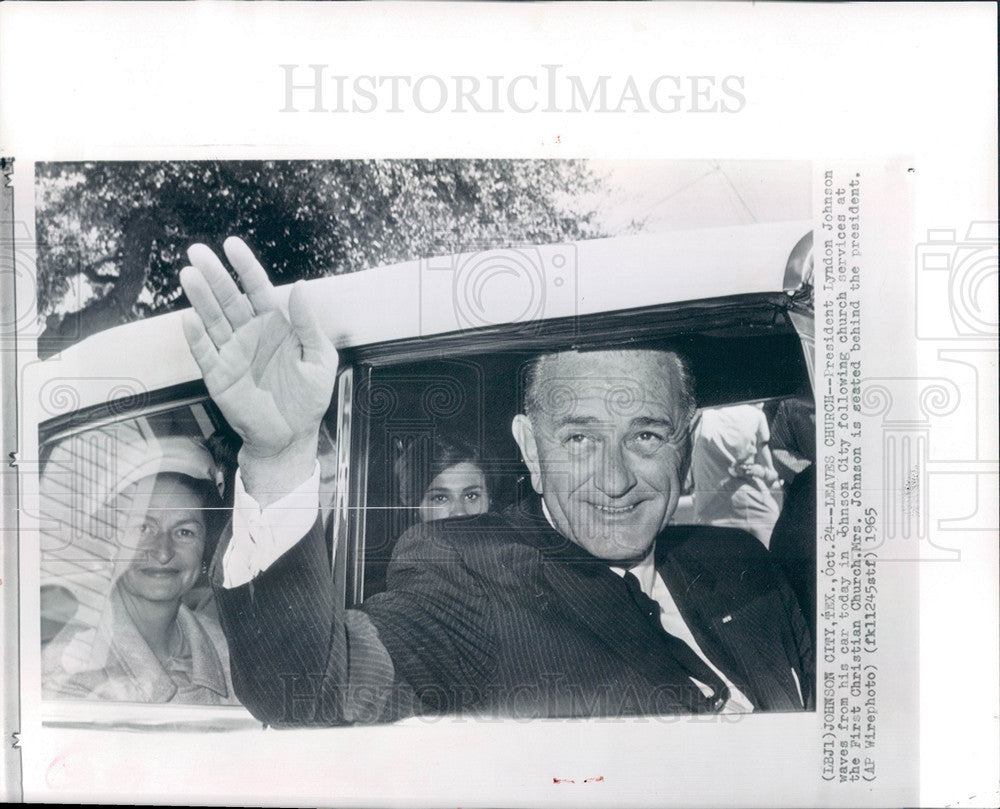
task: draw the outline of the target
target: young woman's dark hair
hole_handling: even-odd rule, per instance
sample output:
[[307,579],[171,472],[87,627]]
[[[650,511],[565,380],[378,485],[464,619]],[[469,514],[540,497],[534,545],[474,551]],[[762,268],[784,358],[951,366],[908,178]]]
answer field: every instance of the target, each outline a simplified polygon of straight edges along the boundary
[[[417,438],[402,448],[394,466],[399,499],[402,505],[411,508],[418,507],[435,478],[443,472],[461,464],[470,464],[482,471],[482,454],[477,446],[463,437],[454,434]],[[490,486],[488,478],[483,471],[483,479],[487,489],[485,493],[488,498]]]

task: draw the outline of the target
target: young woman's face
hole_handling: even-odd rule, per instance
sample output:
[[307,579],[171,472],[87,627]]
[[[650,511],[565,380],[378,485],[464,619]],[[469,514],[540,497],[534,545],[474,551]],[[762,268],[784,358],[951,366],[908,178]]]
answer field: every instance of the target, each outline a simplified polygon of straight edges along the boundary
[[146,479],[137,483],[129,505],[125,506],[122,514],[123,528],[119,536],[120,552],[129,565],[121,578],[122,584],[131,595],[151,601],[177,601],[193,587],[199,575],[206,541],[206,526],[201,497],[182,483],[171,479]]
[[477,464],[470,462],[461,462],[446,469],[435,477],[426,491],[418,506],[418,514],[421,522],[426,522],[459,516],[471,516],[485,513],[489,508],[489,500],[484,473]]

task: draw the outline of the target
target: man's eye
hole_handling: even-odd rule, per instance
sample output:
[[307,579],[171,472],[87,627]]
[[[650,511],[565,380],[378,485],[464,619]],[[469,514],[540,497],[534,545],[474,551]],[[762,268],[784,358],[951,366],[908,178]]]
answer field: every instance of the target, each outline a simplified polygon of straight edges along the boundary
[[432,503],[441,504],[448,502],[448,496],[441,494],[435,494],[431,495],[430,499]]
[[565,442],[572,445],[582,445],[588,441],[588,436],[581,433],[575,433],[566,437]]
[[638,449],[645,451],[651,451],[656,449],[666,441],[665,436],[660,433],[652,431],[643,431],[638,433],[634,436],[633,443]]
[[475,501],[479,499],[481,495],[477,492],[469,492],[465,494],[465,499],[469,501]]

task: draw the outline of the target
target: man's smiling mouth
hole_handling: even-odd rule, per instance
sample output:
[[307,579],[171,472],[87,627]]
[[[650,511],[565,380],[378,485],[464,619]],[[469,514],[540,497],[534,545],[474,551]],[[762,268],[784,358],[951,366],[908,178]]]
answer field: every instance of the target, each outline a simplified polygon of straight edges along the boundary
[[597,504],[593,504],[594,506],[599,512],[610,515],[619,515],[631,513],[638,507],[639,503],[631,503],[633,504],[622,506],[608,506]]

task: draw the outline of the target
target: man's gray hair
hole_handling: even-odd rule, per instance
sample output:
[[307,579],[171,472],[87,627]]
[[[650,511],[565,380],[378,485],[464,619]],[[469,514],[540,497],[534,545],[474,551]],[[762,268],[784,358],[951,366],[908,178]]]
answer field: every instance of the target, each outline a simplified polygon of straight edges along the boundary
[[[611,352],[624,354],[633,353],[647,353],[659,355],[664,361],[666,373],[674,372],[679,383],[678,402],[681,418],[677,428],[686,432],[696,410],[696,403],[694,395],[694,379],[684,358],[674,351],[663,349],[610,349]],[[524,412],[535,423],[545,408],[541,388],[549,368],[555,359],[569,353],[584,354],[588,352],[572,351],[551,352],[534,357],[525,367]]]

